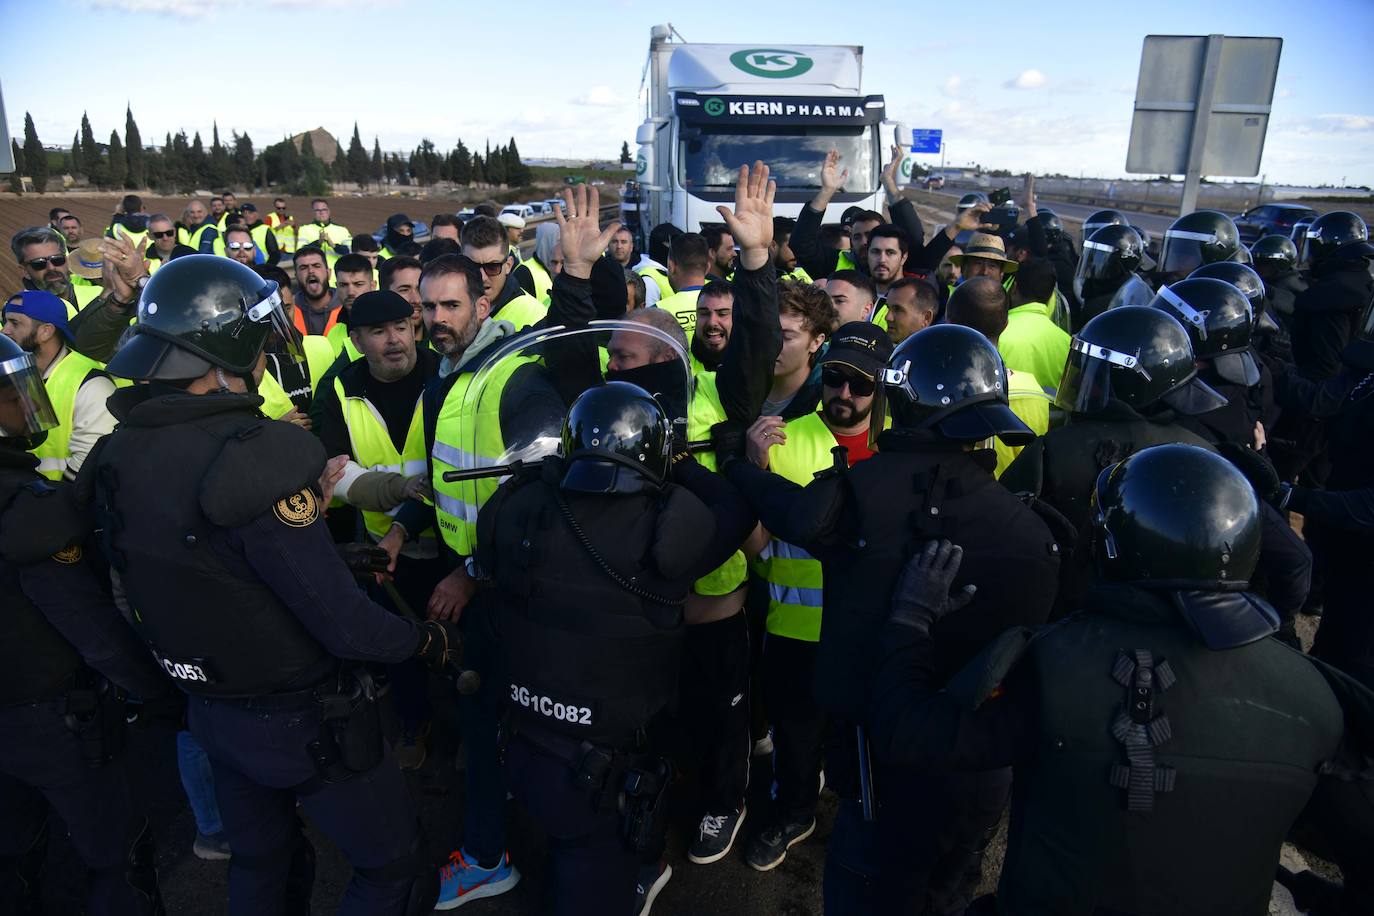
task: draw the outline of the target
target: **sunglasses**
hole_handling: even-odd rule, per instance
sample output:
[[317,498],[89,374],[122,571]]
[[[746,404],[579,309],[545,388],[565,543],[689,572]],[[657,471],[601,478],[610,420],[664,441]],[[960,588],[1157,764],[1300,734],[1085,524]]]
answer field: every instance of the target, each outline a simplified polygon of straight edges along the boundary
[[67,261],[67,255],[63,254],[33,259],[26,262],[26,266],[31,270],[37,271],[43,269],[48,266],[56,267],[65,265]]
[[166,238],[170,238],[176,236],[176,232],[175,228],[170,230],[162,231],[150,231],[150,235],[155,239]]
[[876,389],[876,381],[846,371],[838,367],[825,367],[822,371],[822,382],[824,386],[838,390],[842,388],[847,384],[851,393],[855,396],[862,397],[873,395]]
[[252,242],[228,242],[225,247],[230,250],[250,250],[255,248],[255,244]]
[[500,274],[508,260],[508,257],[496,261],[479,263],[477,265],[487,276],[494,277]]

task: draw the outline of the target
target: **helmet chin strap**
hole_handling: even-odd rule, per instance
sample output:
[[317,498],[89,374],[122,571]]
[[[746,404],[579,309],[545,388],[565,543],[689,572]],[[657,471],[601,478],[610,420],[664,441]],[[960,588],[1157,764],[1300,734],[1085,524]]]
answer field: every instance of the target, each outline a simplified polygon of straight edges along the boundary
[[[215,366],[216,377],[219,387],[216,393],[234,393],[230,386],[230,382],[221,367]],[[252,394],[257,392],[257,383],[251,371],[250,372],[235,376],[244,382],[247,392]]]
[[219,385],[218,393],[230,393],[229,381],[220,367],[216,366],[215,369],[216,378]]

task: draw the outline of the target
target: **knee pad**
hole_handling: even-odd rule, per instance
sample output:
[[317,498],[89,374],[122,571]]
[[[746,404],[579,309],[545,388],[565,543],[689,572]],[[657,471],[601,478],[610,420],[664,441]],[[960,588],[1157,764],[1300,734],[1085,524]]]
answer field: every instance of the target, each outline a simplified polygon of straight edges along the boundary
[[359,874],[377,882],[389,884],[408,882],[408,894],[402,916],[426,916],[433,911],[440,889],[437,870],[426,863],[422,855],[423,841],[422,834],[418,830],[409,850],[405,855],[382,866],[355,869]]

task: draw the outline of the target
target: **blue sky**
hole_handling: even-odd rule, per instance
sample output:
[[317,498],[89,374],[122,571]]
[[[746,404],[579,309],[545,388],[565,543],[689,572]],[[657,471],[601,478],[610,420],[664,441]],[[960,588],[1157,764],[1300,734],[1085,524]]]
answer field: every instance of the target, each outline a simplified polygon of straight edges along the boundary
[[146,142],[181,128],[209,137],[211,122],[248,132],[258,146],[320,124],[346,141],[356,119],[369,147],[375,134],[387,149],[412,149],[424,135],[446,149],[460,136],[471,146],[516,136],[525,156],[614,156],[642,118],[637,93],[652,23],[669,21],[690,41],[757,44],[862,44],[865,49],[864,91],[885,94],[890,118],[944,131],[951,163],[1109,176],[1122,175],[1142,40],[1146,33],[1280,36],[1285,40],[1262,170],[1270,181],[1374,184],[1374,0],[1187,0],[1144,0],[1123,4],[983,0],[979,3],[801,2],[660,4],[628,0],[582,4],[529,0],[509,4],[380,0],[50,0],[39,7],[20,0],[0,0],[0,77],[12,134],[30,109],[45,143],[68,143],[85,109],[99,138],[123,127],[125,101],[131,103]]

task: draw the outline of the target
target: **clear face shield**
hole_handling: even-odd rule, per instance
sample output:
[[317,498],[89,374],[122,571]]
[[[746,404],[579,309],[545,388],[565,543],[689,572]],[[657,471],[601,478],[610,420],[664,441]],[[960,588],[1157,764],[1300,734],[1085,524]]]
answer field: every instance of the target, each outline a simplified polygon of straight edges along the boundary
[[1056,393],[1055,404],[1062,409],[1074,413],[1094,413],[1106,407],[1113,395],[1112,368],[1116,367],[1136,372],[1149,381],[1149,373],[1139,364],[1138,355],[1115,351],[1074,337],[1072,341],[1063,377]]
[[1112,309],[1125,306],[1145,306],[1149,304],[1155,294],[1152,288],[1137,275],[1132,275],[1113,295],[1108,304],[1107,309]]
[[1119,260],[1112,257],[1117,248],[1090,239],[1083,242],[1082,248],[1073,283],[1075,294],[1081,302],[1086,298],[1100,295],[1114,282],[1120,279],[1123,272]]
[[303,343],[299,332],[286,315],[283,301],[278,284],[274,281],[266,281],[266,287],[263,296],[257,303],[249,305],[247,311],[248,318],[255,323],[267,324],[282,342],[285,355],[299,366],[304,366],[306,362]]
[[1218,244],[1218,238],[1213,234],[1181,230],[1166,230],[1161,245],[1158,271],[1167,278],[1165,282],[1183,278],[1206,262],[1203,255],[1203,245]]
[[42,375],[31,354],[26,353],[0,362],[0,436],[8,438],[23,438],[36,435],[59,425],[59,421],[45,388]]

